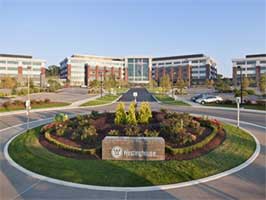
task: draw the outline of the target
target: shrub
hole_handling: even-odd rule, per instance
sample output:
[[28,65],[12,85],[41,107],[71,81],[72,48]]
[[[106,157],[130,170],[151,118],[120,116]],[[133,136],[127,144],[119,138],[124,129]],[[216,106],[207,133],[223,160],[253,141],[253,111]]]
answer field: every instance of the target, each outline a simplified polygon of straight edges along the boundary
[[165,113],[167,113],[167,109],[164,108],[160,108],[160,112]]
[[108,133],[108,135],[113,136],[118,136],[119,135],[119,131],[117,130],[110,130]]
[[128,126],[123,130],[125,131],[125,135],[128,136],[139,136],[140,134],[140,128],[137,126]]
[[134,125],[138,124],[137,123],[136,116],[135,106],[136,106],[135,102],[132,102],[129,107],[128,113],[126,118],[127,124]]
[[150,119],[152,118],[152,114],[151,109],[149,103],[146,102],[142,102],[140,106],[140,108],[138,116],[138,122],[144,124],[148,124]]
[[195,120],[191,120],[190,124],[189,122],[189,127],[190,127],[197,130],[198,129],[200,128],[200,123],[199,122]]
[[249,94],[247,95],[255,95],[255,90],[249,89],[248,89],[245,91]]
[[46,98],[44,101],[44,103],[50,103],[51,102],[50,99]]
[[99,116],[99,112],[97,111],[92,110],[90,116],[90,117],[95,118]]
[[11,101],[7,101],[2,104],[4,108],[8,108],[12,105]]
[[94,126],[90,125],[92,126],[84,127],[83,129],[80,137],[81,141],[84,141],[88,143],[95,143],[97,138],[97,134],[98,135]]
[[83,153],[91,155],[95,155],[96,153],[96,148],[88,149],[84,149],[77,147],[71,146],[58,141],[56,139],[52,138],[50,134],[47,132],[46,131],[44,135],[46,140],[51,143],[56,145],[56,146],[65,150],[67,150],[73,152]]
[[66,127],[64,126],[62,127],[60,127],[56,129],[56,135],[61,136],[65,135],[65,131]]
[[147,137],[158,137],[159,133],[158,131],[154,130],[150,130],[146,129],[144,132],[144,135]]
[[173,148],[167,145],[166,146],[166,152],[170,153],[174,155],[179,154],[186,154],[191,152],[197,149],[199,149],[203,147],[207,144],[216,136],[217,132],[217,131],[216,127],[212,127],[212,129],[213,129],[211,134],[207,136],[204,140],[200,141],[200,142],[190,146],[179,148]]
[[126,115],[124,102],[123,104],[122,102],[118,104],[116,109],[115,116],[115,124],[119,125],[121,124],[125,124],[126,122]]
[[55,118],[54,116],[54,121],[57,122],[64,122],[68,120],[68,115],[63,113],[58,113],[60,114],[56,114]]

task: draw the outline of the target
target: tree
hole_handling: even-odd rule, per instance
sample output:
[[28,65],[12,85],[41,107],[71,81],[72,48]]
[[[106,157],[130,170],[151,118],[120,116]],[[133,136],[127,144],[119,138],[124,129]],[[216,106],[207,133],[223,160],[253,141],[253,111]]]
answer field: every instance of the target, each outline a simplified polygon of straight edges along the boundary
[[249,79],[246,77],[244,77],[242,81],[242,86],[243,90],[245,90],[249,87],[250,83]]
[[218,75],[216,82],[215,80],[214,85],[215,89],[219,91],[220,92],[226,92],[231,90],[230,85],[230,83],[228,79],[224,78],[222,78],[221,74],[219,77]]
[[15,78],[7,76],[8,77],[3,77],[1,80],[1,88],[5,88],[12,89],[16,87],[17,87],[17,80]]
[[94,81],[90,81],[89,86],[91,88],[96,88],[100,87],[100,82],[97,80],[92,80]]
[[214,83],[214,81],[212,80],[208,80],[208,78],[205,82],[205,84],[208,88],[212,88]]
[[107,80],[104,81],[104,85],[105,89],[109,91],[110,93],[111,88],[116,88],[118,86],[118,82],[116,80],[114,75],[110,76]]
[[127,116],[127,124],[134,125],[138,124],[137,123],[136,116],[136,103],[134,102],[132,102],[129,107],[128,113]]
[[158,85],[157,81],[156,81],[153,79],[152,78],[149,82],[149,87],[152,88],[159,86]]
[[150,119],[152,118],[152,114],[150,106],[148,102],[142,102],[140,106],[140,109],[138,115],[138,121],[139,123],[148,124]]
[[259,87],[261,92],[264,93],[266,92],[266,75],[264,74],[265,75],[261,75],[259,82]]
[[49,87],[49,91],[52,92],[53,92],[61,88],[61,86],[59,82],[55,80],[51,79],[48,80]]
[[160,88],[161,86],[163,90],[163,94],[164,93],[170,89],[171,88],[171,84],[170,79],[168,75],[164,75],[160,80]]
[[46,70],[46,77],[57,76],[57,78],[60,74],[60,67],[56,65],[50,65]]
[[126,122],[126,118],[127,118],[126,114],[125,107],[124,103],[120,102],[117,106],[115,114],[115,123],[116,125],[125,124]]
[[183,94],[183,90],[187,85],[186,81],[185,81],[182,79],[178,79],[176,83],[176,87],[180,90],[180,94]]

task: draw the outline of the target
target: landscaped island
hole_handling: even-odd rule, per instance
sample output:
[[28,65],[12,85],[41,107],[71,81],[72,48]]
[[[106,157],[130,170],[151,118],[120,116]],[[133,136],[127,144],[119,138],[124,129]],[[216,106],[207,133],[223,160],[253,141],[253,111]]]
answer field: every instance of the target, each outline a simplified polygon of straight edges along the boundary
[[[255,150],[256,145],[252,136],[242,130],[229,125],[222,124],[216,120],[209,119],[206,117],[196,117],[185,113],[167,112],[166,110],[156,111],[151,111],[148,103],[143,102],[138,109],[132,102],[127,112],[123,103],[118,104],[117,108],[115,113],[99,113],[95,111],[87,115],[80,116],[70,119],[64,114],[57,115],[52,123],[31,130],[25,134],[20,135],[11,142],[9,149],[10,156],[18,163],[24,167],[40,174],[69,181],[87,184],[110,186],[143,186],[174,183],[197,179],[219,173],[236,166],[240,164],[249,158]],[[101,149],[102,141],[106,136],[149,137],[154,137],[161,136],[165,141],[165,161],[123,161],[101,160]]]

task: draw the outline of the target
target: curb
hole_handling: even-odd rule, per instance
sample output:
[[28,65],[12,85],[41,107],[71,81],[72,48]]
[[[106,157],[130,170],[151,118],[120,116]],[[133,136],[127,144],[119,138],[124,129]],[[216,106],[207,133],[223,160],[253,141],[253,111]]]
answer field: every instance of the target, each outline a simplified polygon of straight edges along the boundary
[[[137,187],[114,187],[102,186],[88,185],[70,182],[56,179],[44,176],[33,172],[26,169],[19,165],[10,157],[8,152],[8,148],[11,142],[17,137],[26,131],[21,132],[13,137],[5,144],[4,149],[4,156],[10,165],[11,165],[22,172],[34,178],[35,178],[52,183],[72,187],[85,189],[105,191],[128,192],[135,192],[152,191],[165,190],[179,188],[183,187],[190,186],[215,180],[229,175],[239,171],[249,165],[256,159],[260,152],[260,144],[258,140],[251,132],[246,130],[247,129],[241,129],[245,131],[251,135],[255,141],[256,144],[256,148],[254,152],[248,160],[238,166],[231,169],[218,174],[196,180],[179,183],[173,184],[153,186]],[[41,124],[31,127],[32,128],[39,126]],[[42,120],[47,120],[46,118]]]

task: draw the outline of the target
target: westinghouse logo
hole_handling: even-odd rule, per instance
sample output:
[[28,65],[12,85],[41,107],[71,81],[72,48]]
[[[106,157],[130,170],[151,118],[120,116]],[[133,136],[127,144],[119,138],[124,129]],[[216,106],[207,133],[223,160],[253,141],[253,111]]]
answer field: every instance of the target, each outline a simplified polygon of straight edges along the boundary
[[111,151],[111,155],[115,158],[120,158],[123,154],[123,149],[121,147],[117,146],[113,147]]

